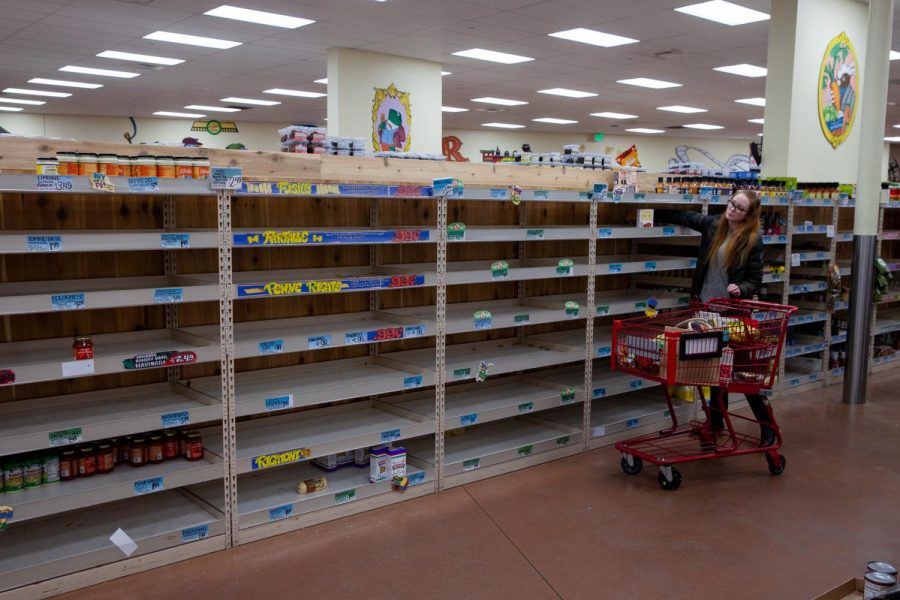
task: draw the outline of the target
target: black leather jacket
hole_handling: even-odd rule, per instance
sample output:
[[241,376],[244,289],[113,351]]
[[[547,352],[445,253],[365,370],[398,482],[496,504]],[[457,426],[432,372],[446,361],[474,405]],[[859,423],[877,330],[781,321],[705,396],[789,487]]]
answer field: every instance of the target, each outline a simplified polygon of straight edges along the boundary
[[[720,220],[724,215],[710,216],[687,210],[682,211],[672,210],[657,210],[654,215],[658,221],[665,222],[690,228],[702,233],[697,266],[694,272],[691,291],[692,296],[698,297],[702,289],[708,267],[710,247]],[[737,285],[741,292],[740,297],[748,300],[758,293],[762,282],[763,264],[763,245],[761,237],[755,246],[751,248],[745,260],[728,270],[728,283]]]

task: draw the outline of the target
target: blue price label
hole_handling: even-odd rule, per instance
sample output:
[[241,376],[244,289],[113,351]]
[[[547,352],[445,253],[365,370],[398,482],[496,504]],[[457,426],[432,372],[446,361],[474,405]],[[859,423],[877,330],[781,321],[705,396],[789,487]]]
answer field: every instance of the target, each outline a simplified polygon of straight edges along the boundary
[[646,198],[646,194],[644,193],[634,193],[634,200],[637,201],[644,201]]
[[406,326],[404,329],[404,338],[408,338],[423,337],[426,332],[426,326],[423,324],[418,325]]
[[293,399],[293,394],[290,394],[282,396],[265,399],[265,410],[268,411],[282,410],[293,407],[294,404]]
[[233,167],[222,168],[216,167],[212,167],[210,174],[210,189],[217,190],[217,189],[226,190],[241,190],[243,180],[241,168]]
[[201,540],[207,538],[209,534],[209,529],[208,525],[199,526],[183,529],[181,532],[181,543],[187,543]]
[[492,327],[492,317],[487,317],[483,318],[474,318],[474,329],[479,330],[487,329]]
[[85,293],[78,293],[74,294],[67,294],[51,295],[51,306],[53,311],[64,310],[75,310],[82,309],[86,307]]
[[611,347],[609,346],[604,346],[597,349],[597,355],[599,358],[603,358],[611,356]]
[[673,227],[663,227],[662,229],[664,238],[665,237],[675,236],[675,228]]
[[408,481],[409,486],[419,485],[425,482],[425,471],[418,471],[416,472],[408,474]]
[[163,233],[160,237],[161,248],[166,249],[183,249],[190,248],[190,234],[184,233]]
[[291,517],[293,513],[293,504],[289,504],[269,509],[269,521],[275,521],[285,519]]
[[644,270],[647,271],[654,271],[657,269],[657,265],[656,261],[646,261],[644,264]]
[[36,189],[42,191],[73,191],[73,179],[71,176],[49,175],[36,175]]
[[127,178],[127,185],[129,192],[136,193],[145,193],[154,192],[159,190],[159,183],[157,177],[139,177],[135,178]]
[[608,265],[608,271],[611,273],[621,273],[622,271],[622,264],[616,263]]
[[614,231],[610,228],[602,228],[598,230],[598,234],[599,238],[603,239],[607,239],[612,237]]
[[258,354],[263,355],[278,354],[283,352],[284,348],[284,341],[280,338],[275,340],[271,340],[263,341],[258,343]]
[[507,195],[507,189],[503,188],[491,188],[490,191],[490,198],[495,199],[506,199]]
[[407,377],[403,379],[403,387],[408,389],[411,388],[421,387],[423,379],[422,375],[418,375]]
[[401,435],[400,429],[398,428],[387,431],[381,432],[380,438],[382,443],[387,443],[396,441],[400,439]]
[[364,344],[368,342],[368,337],[366,332],[358,331],[360,332],[349,332],[345,334],[345,345],[351,345]]
[[638,426],[639,422],[639,418],[633,418],[626,421],[626,427],[629,428],[633,428]]
[[162,476],[158,477],[141,480],[134,482],[134,495],[144,495],[159,492],[164,490],[164,480]]
[[177,411],[175,412],[166,413],[161,415],[161,427],[164,428],[179,427],[190,423],[190,415],[189,411]]
[[57,252],[62,250],[62,236],[56,235],[30,235],[26,237],[26,250],[29,252]]
[[460,426],[466,426],[473,425],[477,423],[478,416],[477,413],[473,413],[469,414],[460,416]]
[[636,380],[632,380],[630,383],[630,388],[633,389],[637,389],[641,387],[642,387],[643,381],[644,380],[637,379]]
[[314,336],[308,337],[308,349],[322,349],[327,348],[331,346],[331,336],[327,335],[320,336]]
[[696,268],[697,266],[697,259],[695,258],[691,258],[689,261],[689,268]]
[[549,200],[549,190],[534,190],[533,195],[534,200]]
[[164,304],[181,303],[184,299],[183,288],[162,288],[154,290],[154,304]]
[[601,398],[606,396],[606,389],[604,388],[594,388],[592,394],[593,398]]

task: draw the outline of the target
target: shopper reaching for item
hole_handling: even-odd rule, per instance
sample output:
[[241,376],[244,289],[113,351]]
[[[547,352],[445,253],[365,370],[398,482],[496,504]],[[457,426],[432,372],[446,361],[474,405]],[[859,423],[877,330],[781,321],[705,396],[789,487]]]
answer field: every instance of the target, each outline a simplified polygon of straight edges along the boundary
[[[658,210],[655,215],[658,220],[694,229],[701,234],[701,239],[698,259],[692,282],[691,295],[704,303],[714,298],[733,297],[749,299],[758,293],[762,281],[763,265],[763,243],[759,233],[761,201],[755,191],[738,191],[728,202],[724,213],[716,215],[705,215],[690,211]],[[727,391],[712,387],[710,402],[712,430],[722,430],[724,426],[722,411],[727,410],[728,402]],[[762,423],[770,422],[769,407],[763,396],[747,393],[748,402],[756,419]],[[774,431],[764,423],[761,427],[761,445],[771,445],[775,440]]]

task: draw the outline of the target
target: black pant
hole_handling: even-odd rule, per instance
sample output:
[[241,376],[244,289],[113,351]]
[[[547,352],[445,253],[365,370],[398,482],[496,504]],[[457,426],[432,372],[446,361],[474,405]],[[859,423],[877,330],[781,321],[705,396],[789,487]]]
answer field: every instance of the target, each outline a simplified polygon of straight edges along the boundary
[[[715,430],[719,430],[724,429],[724,425],[722,413],[727,410],[728,404],[728,392],[718,387],[710,387],[711,397],[709,400],[711,427]],[[761,437],[766,438],[771,438],[774,434],[773,430],[767,425],[770,421],[769,412],[769,408],[764,396],[757,394],[745,394],[747,400],[755,419],[760,422],[761,430]]]

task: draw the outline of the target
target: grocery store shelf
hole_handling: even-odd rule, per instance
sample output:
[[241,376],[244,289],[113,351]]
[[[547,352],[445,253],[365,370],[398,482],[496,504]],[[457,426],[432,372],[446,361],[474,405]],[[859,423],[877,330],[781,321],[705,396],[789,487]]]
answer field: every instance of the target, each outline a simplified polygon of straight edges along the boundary
[[809,354],[824,351],[827,347],[825,339],[813,336],[796,335],[792,336],[796,343],[793,345],[784,345],[784,356],[787,358]]
[[[511,419],[463,429],[456,435],[445,436],[444,470],[447,477],[491,466],[574,445],[581,438],[581,428],[561,426],[543,422],[533,417],[516,417]],[[408,454],[430,466],[434,465],[434,444],[428,439],[413,441],[407,445]]]
[[805,307],[808,305],[814,305],[810,307],[812,310],[801,309],[794,313],[789,319],[789,326],[793,326],[810,323],[827,321],[829,317],[829,313],[824,310],[816,310],[819,304],[799,301],[794,304],[800,307]]
[[[68,177],[71,181],[71,189],[63,189],[48,191],[37,191],[37,180],[35,174],[20,174],[4,173],[0,179],[0,192],[19,192],[63,194],[76,194],[80,195],[89,194],[103,196],[110,192],[92,189],[89,176],[72,176]],[[132,193],[136,196],[201,196],[205,195],[215,198],[215,192],[210,189],[210,183],[208,179],[179,179],[157,178],[158,188],[153,191]],[[111,177],[109,178],[118,193],[129,193],[128,177]],[[63,180],[68,179],[63,175]]]
[[[171,330],[151,330],[125,333],[103,334],[92,336],[94,347],[94,360],[73,361],[72,338],[61,338],[15,342],[0,344],[0,369],[11,370],[15,375],[15,381],[3,385],[16,385],[84,376],[127,372],[135,370],[173,366],[219,360],[218,334],[209,340]],[[218,325],[211,327],[218,331]]]
[[762,240],[764,245],[783,245],[787,243],[788,236],[785,234],[773,234],[769,235],[763,235]]
[[[586,336],[585,329],[574,329],[551,333],[534,335],[525,338],[536,343],[545,344],[556,347],[584,351]],[[594,327],[594,358],[604,358],[611,356],[612,332],[612,326]]]
[[788,295],[809,293],[827,290],[827,283],[824,281],[808,280],[794,280],[788,287]]
[[789,233],[792,235],[823,235],[827,234],[830,225],[820,224],[811,224],[809,225],[794,225],[789,227]]
[[24,524],[13,523],[3,534],[3,544],[0,548],[0,591],[125,559],[125,555],[108,538],[120,528],[138,544],[134,557],[198,540],[224,534],[224,520],[221,514],[194,501],[178,490],[174,490],[66,514]]
[[[238,510],[240,519],[240,528],[244,529],[276,521],[371,498],[379,495],[392,494],[398,500],[405,499],[404,494],[392,491],[391,481],[372,483],[369,479],[370,472],[368,464],[364,468],[348,466],[328,474],[308,462],[288,468],[245,475],[239,478]],[[224,511],[224,503],[219,486],[209,484],[190,488],[191,492],[220,511]],[[433,480],[433,473],[407,463],[407,475],[411,488]],[[299,494],[296,489],[299,482],[324,476],[327,483],[326,489],[308,494]]]
[[357,245],[380,244],[412,244],[435,243],[437,238],[436,231],[432,228],[397,227],[366,228],[368,227],[344,228],[315,227],[311,228],[243,228],[233,230],[233,244],[235,248],[244,248],[308,246]]
[[847,337],[848,337],[846,332],[842,333],[832,334],[830,341],[830,345],[835,345],[847,342]]
[[97,391],[4,403],[0,407],[0,456],[44,449],[67,443],[88,442],[177,426],[193,425],[222,419],[222,407],[217,401],[182,386],[165,383]]
[[[431,356],[431,363],[416,374],[404,366],[393,365],[380,356],[374,357],[346,359],[237,373],[235,378],[236,416],[270,413],[288,409],[400,391],[417,387],[433,385],[434,349],[425,349]],[[194,390],[221,401],[221,379],[216,376],[190,380],[186,384]]]
[[158,276],[63,280],[0,283],[0,315],[27,314],[34,313],[161,304],[196,302],[218,300],[219,296],[218,277],[217,273],[185,276]]
[[88,252],[133,251],[201,249],[216,248],[218,244],[216,230],[184,230],[174,231],[152,230],[98,230],[94,231],[63,230],[59,231],[5,231],[0,234],[0,254],[38,254]]
[[615,194],[611,190],[605,198],[601,199],[602,202],[609,203],[637,203],[660,204],[699,204],[703,203],[698,194],[645,193],[639,192]]
[[895,362],[900,361],[900,352],[896,352],[893,354],[872,358],[872,362],[871,373],[879,372],[893,367]]
[[[598,239],[652,239],[657,242],[660,239],[665,239],[672,238],[671,241],[691,240],[691,238],[698,238],[700,234],[686,227],[676,226],[660,226],[648,227],[601,225],[598,229]],[[696,245],[696,239],[692,241]]]
[[[417,415],[396,409],[383,403],[365,400],[355,403],[238,423],[237,440],[237,473],[246,473],[267,468],[265,458],[294,450],[304,449],[304,455],[298,455],[288,462],[298,462],[304,458],[310,458],[426,435],[434,432],[434,422]],[[214,452],[221,453],[221,438],[216,438],[205,445]]]
[[[120,464],[111,472],[33,488],[27,488],[18,492],[0,493],[0,503],[9,503],[15,506],[14,518],[17,523],[118,500],[162,492],[222,478],[224,471],[221,457],[207,451],[203,460],[191,462],[182,458],[136,468],[126,464]],[[221,491],[221,480],[218,485]]]
[[[641,389],[653,388],[660,385],[659,383],[619,371],[610,370],[609,360],[599,359],[594,363],[591,391],[593,399],[604,398],[626,393]],[[562,386],[570,386],[576,389],[579,393],[583,391],[584,381],[584,373],[583,369],[572,367],[564,367],[559,369],[537,373],[534,377],[534,381],[542,381],[550,384]]]
[[900,309],[892,309],[890,310],[879,310],[877,314],[873,329],[873,335],[880,335],[896,331],[900,331]]

